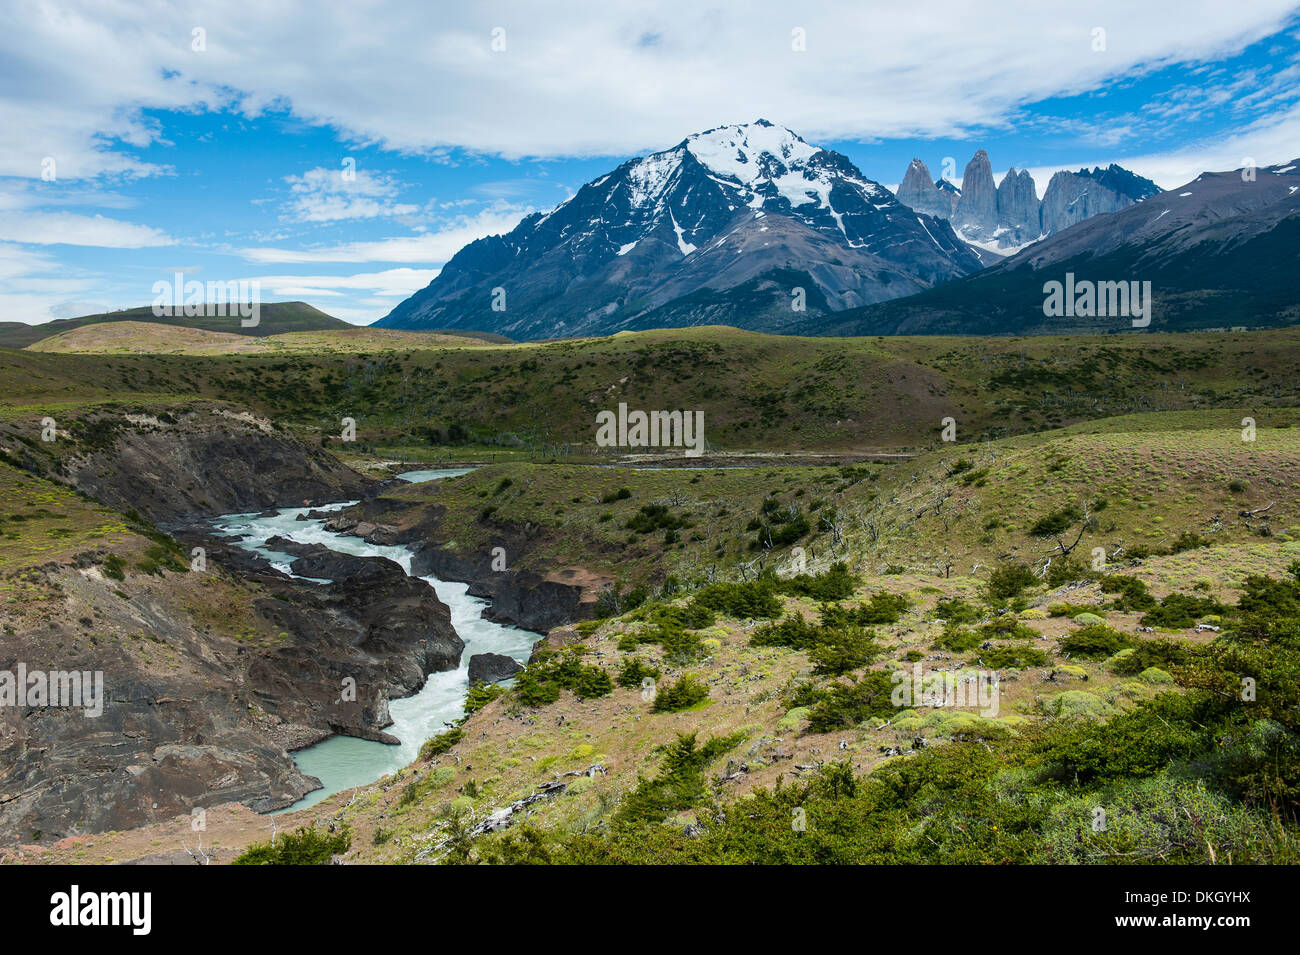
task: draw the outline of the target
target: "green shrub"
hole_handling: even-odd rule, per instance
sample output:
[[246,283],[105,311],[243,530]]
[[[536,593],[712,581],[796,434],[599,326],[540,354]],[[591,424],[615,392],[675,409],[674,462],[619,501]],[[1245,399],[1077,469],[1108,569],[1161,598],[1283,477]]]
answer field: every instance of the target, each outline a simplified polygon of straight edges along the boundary
[[1004,563],[995,568],[988,581],[987,587],[990,598],[998,601],[1012,598],[1039,582],[1027,565],[1017,563]]
[[1192,627],[1201,617],[1223,613],[1227,608],[1212,598],[1204,598],[1174,593],[1162,599],[1158,607],[1154,607],[1145,613],[1141,619],[1141,624],[1145,626],[1184,629]]
[[711,739],[701,747],[697,743],[697,733],[677,734],[676,739],[665,747],[660,774],[652,780],[642,780],[622,801],[614,819],[618,828],[661,823],[671,814],[691,808],[705,799],[707,790],[704,772],[709,765],[723,754],[736,746],[742,737],[738,735]]
[[712,626],[716,621],[716,616],[710,608],[692,600],[684,606],[665,605],[657,607],[647,615],[646,619],[665,628],[690,629],[701,629]]
[[1107,575],[1101,582],[1102,592],[1117,594],[1113,607],[1120,610],[1144,610],[1156,605],[1155,599],[1150,593],[1144,581],[1130,576],[1118,575]]
[[1071,506],[1057,510],[1039,519],[1030,527],[1029,532],[1033,537],[1046,537],[1059,535],[1074,525],[1082,516],[1082,512],[1076,507]]
[[690,522],[679,516],[672,514],[665,505],[652,504],[642,506],[638,512],[625,523],[624,527],[640,534],[646,534],[661,530],[674,531],[681,528],[691,526]]
[[939,599],[934,610],[935,617],[943,620],[950,624],[975,623],[982,615],[981,611],[975,606],[960,598]]
[[709,695],[707,686],[697,677],[692,674],[685,674],[677,681],[658,688],[652,707],[653,712],[674,712],[687,709],[707,699]]
[[1036,630],[1023,624],[1016,616],[1006,614],[997,617],[977,628],[980,635],[986,640],[997,639],[1021,639],[1028,640],[1037,639],[1039,635]]
[[251,845],[233,861],[233,865],[327,865],[332,856],[347,852],[351,845],[350,833],[346,826],[333,833],[319,831],[313,826],[299,828],[293,832],[279,834],[271,841]]
[[1091,579],[1097,575],[1081,561],[1073,557],[1068,556],[1055,558],[1047,568],[1045,580],[1049,587],[1059,587],[1075,581]]
[[1047,655],[1044,651],[1024,642],[1011,642],[1013,643],[1000,644],[979,652],[978,658],[983,665],[992,669],[1021,669],[1032,666],[1041,666],[1047,663]]
[[951,622],[946,624],[940,636],[935,639],[934,647],[960,653],[967,652],[974,649],[984,642],[984,638],[976,631],[958,626]]
[[777,592],[793,596],[802,596],[821,601],[836,601],[850,597],[858,583],[858,579],[848,571],[846,563],[837,562],[825,572],[815,576],[803,574],[784,580],[771,577],[773,589]]
[[661,674],[661,670],[636,657],[628,657],[623,660],[616,682],[621,688],[638,688],[644,685],[645,679],[658,680]]
[[867,666],[877,657],[882,648],[874,640],[874,632],[862,628],[853,627],[841,630],[829,630],[809,652],[809,658],[814,664],[814,672],[821,674],[840,675]]
[[755,630],[750,639],[750,646],[779,646],[797,650],[806,650],[816,645],[823,631],[821,626],[808,623],[802,615],[796,612],[783,618],[780,622],[766,625]]
[[587,699],[605,696],[612,692],[613,682],[604,667],[582,663],[577,654],[571,651],[558,654],[547,654],[527,667],[516,678],[512,694],[525,705],[537,707],[558,701],[561,689],[567,689],[579,699]]
[[848,684],[836,682],[830,686],[827,696],[816,702],[809,716],[809,731],[815,733],[826,733],[839,729],[852,728],[870,717],[883,717],[898,713],[891,700],[894,683],[887,674],[877,671],[869,671],[860,678]]
[[497,684],[488,684],[480,682],[476,682],[469,687],[464,706],[466,715],[476,712],[492,701],[505,693],[505,688]]
[[1065,636],[1060,644],[1061,652],[1075,657],[1098,658],[1110,657],[1120,650],[1137,645],[1137,640],[1103,624],[1090,624]]
[[1147,639],[1138,641],[1125,652],[1121,650],[1108,662],[1112,671],[1120,675],[1135,675],[1150,667],[1158,667],[1165,669],[1186,665],[1190,659],[1188,646],[1180,641],[1168,639]]
[[828,626],[844,626],[857,625],[866,626],[896,623],[910,604],[905,596],[882,592],[873,595],[867,602],[856,607],[846,608],[832,604],[823,605],[820,609],[822,624]]
[[104,560],[102,564],[103,572],[105,576],[113,580],[122,581],[125,579],[125,562],[123,558],[115,554],[110,554]]
[[464,733],[463,729],[455,727],[430,738],[423,743],[419,752],[419,760],[427,761],[438,755],[443,755],[463,739]]
[[781,613],[782,603],[773,592],[770,580],[738,583],[719,583],[706,586],[694,595],[693,604],[737,619],[754,618],[774,618]]

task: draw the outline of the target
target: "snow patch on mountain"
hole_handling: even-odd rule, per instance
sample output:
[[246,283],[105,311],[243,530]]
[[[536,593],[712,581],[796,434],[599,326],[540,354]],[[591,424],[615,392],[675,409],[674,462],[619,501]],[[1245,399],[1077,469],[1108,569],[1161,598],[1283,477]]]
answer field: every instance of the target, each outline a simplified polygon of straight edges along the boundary
[[677,239],[678,246],[683,256],[687,256],[696,250],[696,246],[685,241],[684,236],[684,232],[670,211],[670,220]]

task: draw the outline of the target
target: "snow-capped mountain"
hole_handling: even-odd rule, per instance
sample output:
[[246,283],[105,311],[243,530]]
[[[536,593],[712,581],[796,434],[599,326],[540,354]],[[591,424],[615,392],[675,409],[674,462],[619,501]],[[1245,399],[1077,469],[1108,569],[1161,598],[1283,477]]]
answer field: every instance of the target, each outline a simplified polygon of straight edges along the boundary
[[395,328],[473,328],[525,339],[600,334],[635,328],[724,323],[774,331],[814,313],[841,310],[910,294],[980,269],[980,260],[945,222],[911,211],[879,184],[865,177],[844,155],[812,145],[788,129],[760,120],[691,135],[673,148],[627,162],[585,186],[553,211],[529,216],[507,235],[479,239],[459,251],[428,286],[405,301],[377,324]]

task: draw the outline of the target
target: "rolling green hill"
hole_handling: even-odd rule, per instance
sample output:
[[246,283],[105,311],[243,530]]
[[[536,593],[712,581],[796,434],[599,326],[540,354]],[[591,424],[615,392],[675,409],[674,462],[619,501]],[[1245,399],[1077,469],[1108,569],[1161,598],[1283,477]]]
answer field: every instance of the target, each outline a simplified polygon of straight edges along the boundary
[[1087,336],[982,339],[945,337],[836,339],[763,335],[720,326],[703,328],[620,334],[609,338],[543,343],[253,355],[101,355],[0,351],[0,384],[11,403],[40,411],[51,404],[156,398],[216,398],[244,405],[308,434],[337,435],[340,417],[355,418],[359,444],[380,448],[470,444],[594,453],[594,413],[626,403],[630,409],[701,410],[710,449],[782,451],[915,451],[937,446],[944,417],[955,419],[958,442],[999,437],[1136,412],[1295,405],[1300,371],[1300,332]]
[[259,337],[297,331],[310,331],[351,327],[347,322],[329,315],[301,301],[261,304],[259,325],[243,329],[238,316],[216,315],[214,306],[208,306],[205,316],[155,316],[150,306],[57,320],[38,325],[15,322],[0,322],[0,347],[23,348],[52,336],[88,325],[110,322],[145,322]]

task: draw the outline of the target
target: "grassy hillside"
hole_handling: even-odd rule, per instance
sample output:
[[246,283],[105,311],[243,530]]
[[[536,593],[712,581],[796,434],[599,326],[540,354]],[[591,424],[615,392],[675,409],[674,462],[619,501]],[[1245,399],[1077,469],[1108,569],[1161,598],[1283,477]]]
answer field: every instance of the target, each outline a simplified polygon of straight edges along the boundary
[[[670,576],[690,587],[768,568],[791,571],[797,546],[813,568],[844,559],[853,571],[875,575],[905,573],[942,578],[983,576],[1000,561],[1019,561],[1056,580],[1087,573],[1096,547],[1112,562],[1177,550],[1189,572],[1212,577],[1215,548],[1300,540],[1300,409],[1278,409],[1259,415],[1254,442],[1241,441],[1242,411],[1143,414],[1103,420],[1044,433],[944,449],[899,463],[837,467],[782,467],[645,470],[520,462],[484,467],[462,477],[392,490],[362,509],[369,518],[400,528],[427,527],[427,538],[466,556],[486,554],[493,546],[506,546],[512,565],[540,570],[577,565],[622,585],[658,587]],[[1061,514],[1065,525],[1055,534],[1037,533],[1036,524]]]
[[[1261,419],[1254,442],[1241,441],[1240,412],[1142,414],[929,454],[848,480],[832,469],[765,469],[755,472],[632,472],[521,465],[492,468],[437,486],[394,492],[431,510],[452,541],[485,547],[505,523],[562,547],[568,539],[598,562],[634,570],[656,535],[635,533],[621,561],[617,531],[592,544],[592,516],[603,510],[614,528],[653,501],[696,524],[649,562],[683,575],[675,588],[618,616],[551,633],[551,652],[509,691],[483,690],[465,723],[431,743],[424,760],[379,783],[322,805],[310,820],[351,826],[350,859],[405,862],[788,861],[811,862],[1295,862],[1294,785],[1300,777],[1295,688],[1300,585],[1288,582],[1300,559],[1300,410]],[[714,547],[742,541],[750,515],[782,515],[790,507],[843,517],[797,538],[822,578],[792,578],[791,544],[764,552],[781,577],[719,587],[689,569]],[[915,667],[965,684],[997,674],[997,699],[935,707],[890,698],[901,677]],[[1075,518],[1083,533],[1046,532],[1042,520],[1086,501],[1095,520]],[[1248,705],[1234,694],[1244,674],[1268,689]],[[484,832],[484,819],[509,810],[506,832]],[[630,497],[604,504],[587,498],[627,486]],[[1076,552],[1045,561],[1060,536]],[[1102,570],[1090,564],[1094,545],[1108,550]],[[834,560],[844,560],[857,580],[835,575]]]
[[37,325],[14,322],[0,323],[0,348],[23,348],[47,338],[85,326],[113,322],[145,322],[181,328],[190,328],[258,337],[289,332],[344,328],[352,327],[342,320],[329,315],[303,302],[262,303],[259,313],[259,325],[248,328],[242,327],[238,314],[217,315],[214,306],[207,306],[207,314],[199,316],[155,316],[150,306],[57,320]]
[[356,354],[158,355],[99,356],[0,352],[0,383],[11,401],[26,405],[160,394],[175,399],[215,397],[239,403],[309,433],[337,435],[342,416],[356,419],[359,443],[381,449],[459,444],[594,452],[594,413],[625,402],[634,410],[703,410],[705,436],[712,449],[852,451],[917,450],[938,446],[944,417],[955,419],[958,442],[1009,435],[1134,412],[1224,407],[1268,408],[1296,403],[1300,368],[1300,329],[1254,334],[1207,334],[1007,339],[931,338],[827,339],[772,336],[716,327],[615,335],[611,338],[522,345],[370,350]]
[[260,337],[150,322],[120,321],[86,325],[45,338],[28,346],[28,350],[59,353],[179,355],[272,355],[302,353],[314,355],[371,352],[408,351],[412,349],[470,347],[488,344],[485,339],[475,336],[350,327],[325,330],[288,332]]

